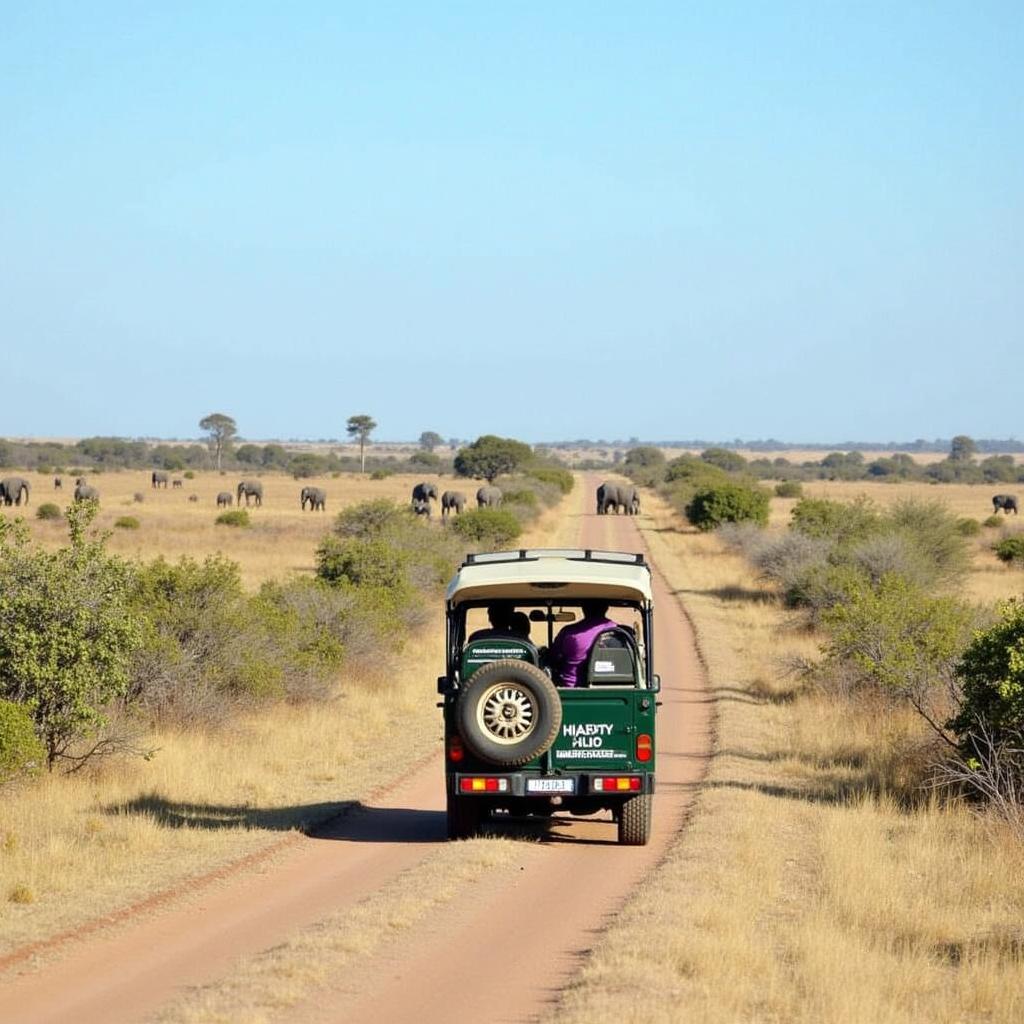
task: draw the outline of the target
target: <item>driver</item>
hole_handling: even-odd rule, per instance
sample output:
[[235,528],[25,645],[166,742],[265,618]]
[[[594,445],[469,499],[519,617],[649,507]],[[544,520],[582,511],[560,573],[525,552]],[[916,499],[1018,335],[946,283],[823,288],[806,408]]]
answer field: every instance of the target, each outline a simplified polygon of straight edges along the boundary
[[580,685],[580,674],[596,639],[604,631],[616,627],[617,623],[607,618],[608,602],[597,600],[586,600],[581,603],[583,618],[578,622],[566,625],[554,640],[548,653],[548,660],[556,686],[575,687]]

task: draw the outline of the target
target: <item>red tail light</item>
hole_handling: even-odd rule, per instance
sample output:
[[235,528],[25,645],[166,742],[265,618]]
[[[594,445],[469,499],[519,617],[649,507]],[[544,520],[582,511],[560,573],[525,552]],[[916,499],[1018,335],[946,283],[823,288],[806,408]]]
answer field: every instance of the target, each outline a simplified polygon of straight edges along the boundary
[[612,777],[596,777],[592,779],[591,784],[593,791],[604,793],[623,792],[637,792],[641,790],[642,783],[640,776],[614,776]]
[[465,756],[464,746],[461,737],[457,735],[453,735],[449,740],[448,749],[448,754],[449,760],[455,763],[461,762]]
[[507,778],[487,777],[462,777],[459,781],[459,791],[465,793],[485,793],[508,792],[508,782]]
[[641,762],[647,762],[651,760],[653,749],[652,737],[647,734],[641,734],[637,736],[636,747],[636,759]]

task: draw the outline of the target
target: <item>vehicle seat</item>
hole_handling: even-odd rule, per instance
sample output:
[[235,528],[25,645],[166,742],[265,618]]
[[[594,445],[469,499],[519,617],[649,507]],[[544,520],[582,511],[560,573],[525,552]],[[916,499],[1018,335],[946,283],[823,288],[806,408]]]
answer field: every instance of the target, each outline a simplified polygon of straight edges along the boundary
[[585,686],[634,686],[637,682],[638,651],[635,638],[631,630],[620,626],[606,631],[598,635],[589,653],[586,664]]
[[461,664],[461,678],[466,681],[483,665],[496,660],[506,659],[523,660],[539,667],[540,659],[537,647],[529,640],[504,634],[485,637],[474,636],[463,648]]

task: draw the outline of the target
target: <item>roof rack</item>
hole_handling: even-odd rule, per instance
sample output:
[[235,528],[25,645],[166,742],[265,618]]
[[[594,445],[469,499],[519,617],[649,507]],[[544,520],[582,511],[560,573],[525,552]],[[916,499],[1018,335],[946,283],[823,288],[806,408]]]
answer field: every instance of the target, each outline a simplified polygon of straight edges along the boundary
[[521,549],[508,551],[468,553],[461,567],[484,564],[489,565],[513,562],[530,561],[553,557],[562,558],[567,560],[616,564],[630,564],[647,567],[643,553],[634,553],[593,549],[541,549]]

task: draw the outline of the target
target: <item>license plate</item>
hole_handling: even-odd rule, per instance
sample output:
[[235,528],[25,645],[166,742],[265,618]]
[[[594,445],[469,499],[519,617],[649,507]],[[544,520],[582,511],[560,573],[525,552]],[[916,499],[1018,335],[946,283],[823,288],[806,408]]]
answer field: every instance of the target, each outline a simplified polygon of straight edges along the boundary
[[527,793],[575,793],[575,780],[571,778],[533,778],[526,781],[526,789]]

